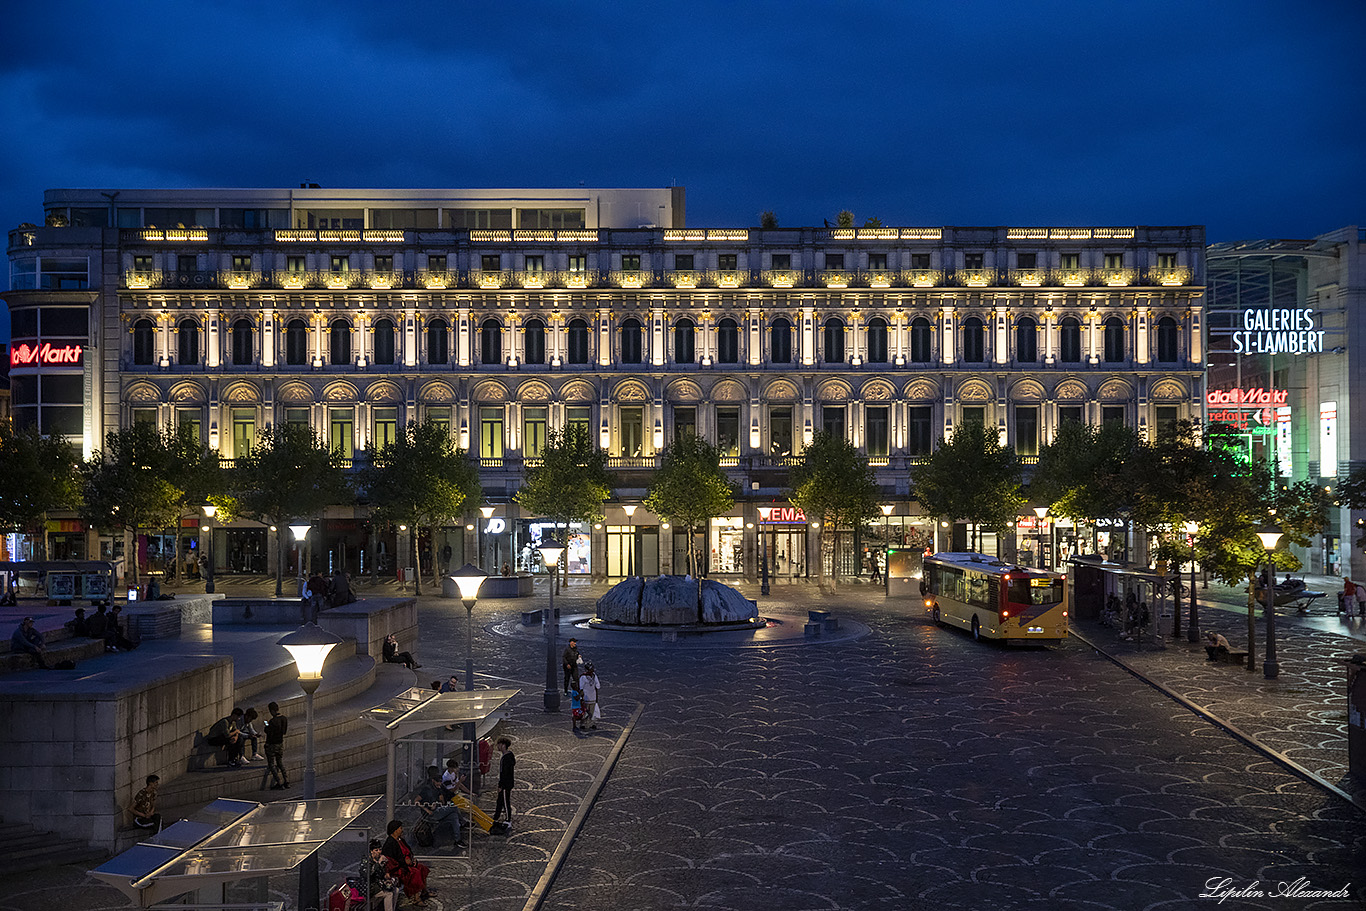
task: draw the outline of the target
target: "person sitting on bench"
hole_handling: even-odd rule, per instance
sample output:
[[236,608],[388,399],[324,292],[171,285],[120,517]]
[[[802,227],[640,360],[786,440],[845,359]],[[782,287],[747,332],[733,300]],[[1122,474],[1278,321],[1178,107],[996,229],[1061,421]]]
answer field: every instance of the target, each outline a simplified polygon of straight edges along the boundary
[[1205,634],[1205,646],[1209,661],[1217,661],[1222,657],[1226,659],[1230,652],[1230,646],[1228,641],[1224,636],[1208,630]]

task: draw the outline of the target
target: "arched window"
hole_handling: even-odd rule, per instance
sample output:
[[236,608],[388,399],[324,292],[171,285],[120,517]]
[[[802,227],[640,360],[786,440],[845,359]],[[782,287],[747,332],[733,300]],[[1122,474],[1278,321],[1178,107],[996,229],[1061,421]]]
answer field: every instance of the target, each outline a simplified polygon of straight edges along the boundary
[[348,366],[351,362],[351,325],[346,319],[336,319],[329,326],[329,343],[330,363],[334,366]]
[[374,364],[379,365],[394,365],[396,353],[395,323],[387,318],[383,318],[375,322],[373,329],[373,344]]
[[587,364],[589,360],[589,337],[587,321],[581,319],[574,319],[567,325],[567,361],[571,364]]
[[1117,317],[1110,317],[1105,322],[1103,328],[1103,352],[1105,362],[1113,363],[1125,361],[1124,322]]
[[544,322],[539,319],[530,319],[524,325],[524,361],[528,364],[541,365],[545,364],[545,337],[546,331]]
[[628,364],[640,364],[642,359],[642,325],[637,319],[629,318],[621,324],[621,362]]
[[724,318],[717,323],[717,363],[731,364],[738,363],[738,326],[735,320],[730,318]]
[[1178,323],[1171,317],[1163,317],[1157,323],[1157,362],[1174,363],[1179,359],[1178,348]]
[[133,364],[139,366],[149,366],[155,363],[155,325],[150,319],[141,319],[136,322],[133,329]]
[[308,359],[307,323],[301,319],[294,319],[287,324],[285,332],[285,356],[287,365],[296,366],[306,365]]
[[428,363],[434,365],[446,365],[449,361],[449,344],[448,325],[444,319],[436,318],[429,321],[427,325],[427,355]]
[[695,362],[695,325],[690,319],[684,318],[676,322],[674,328],[674,362],[680,364],[691,364]]
[[784,364],[792,362],[792,324],[785,317],[778,317],[772,322],[770,332],[770,362]]
[[969,363],[980,363],[985,361],[985,329],[982,319],[975,317],[969,317],[962,322],[962,353],[963,361]]
[[502,326],[496,319],[490,318],[481,323],[480,337],[481,363],[485,365],[496,365],[502,363],[501,334]]
[[233,365],[239,366],[252,365],[254,358],[254,342],[252,322],[245,318],[237,320],[232,326],[231,335],[231,358]]
[[199,323],[193,319],[183,319],[178,326],[178,363],[182,365],[196,365],[200,363],[199,346]]
[[1023,363],[1033,363],[1037,361],[1037,324],[1031,317],[1022,317],[1016,325],[1016,361]]
[[1059,325],[1059,360],[1064,363],[1079,363],[1081,359],[1081,323],[1076,317],[1065,317]]
[[867,322],[867,362],[872,363],[888,363],[888,329],[887,322],[878,316]]
[[930,321],[923,317],[917,317],[910,325],[910,360],[915,363],[929,363],[932,359],[932,327]]
[[824,327],[824,362],[829,363],[844,363],[844,324],[840,319],[833,317],[826,320]]

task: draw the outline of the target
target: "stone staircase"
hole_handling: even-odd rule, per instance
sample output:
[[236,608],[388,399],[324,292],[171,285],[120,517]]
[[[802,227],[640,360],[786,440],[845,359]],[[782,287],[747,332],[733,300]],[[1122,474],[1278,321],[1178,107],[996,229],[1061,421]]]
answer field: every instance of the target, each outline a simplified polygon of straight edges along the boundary
[[76,866],[87,869],[96,865],[108,857],[107,853],[82,841],[43,832],[24,824],[0,821],[0,851],[5,858],[4,867],[6,875],[59,866]]
[[[323,683],[314,698],[315,770],[318,796],[383,792],[387,758],[386,738],[361,720],[362,713],[417,684],[416,675],[399,664],[386,664],[354,653],[354,649],[343,646],[333,650],[325,669]],[[270,789],[270,776],[263,760],[233,768],[213,761],[168,781],[163,778],[158,806],[166,825],[193,813],[220,796],[265,802],[301,798],[306,733],[304,699],[291,665],[242,682],[235,688],[235,704],[242,707],[255,706],[264,720],[267,702],[275,701],[290,722],[284,746],[284,762],[291,788],[277,791]],[[137,841],[138,831],[130,828],[120,842],[120,850]]]

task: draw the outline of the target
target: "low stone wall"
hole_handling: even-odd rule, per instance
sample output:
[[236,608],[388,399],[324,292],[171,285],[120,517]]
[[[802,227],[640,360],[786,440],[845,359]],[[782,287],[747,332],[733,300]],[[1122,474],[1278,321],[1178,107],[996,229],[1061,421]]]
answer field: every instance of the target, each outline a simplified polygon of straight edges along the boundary
[[20,821],[113,850],[116,831],[132,820],[127,811],[148,773],[170,778],[184,772],[186,760],[204,730],[232,710],[233,664],[229,657],[169,657],[151,662],[123,664],[116,674],[83,675],[79,672],[45,672],[40,679],[8,679],[0,683],[0,697],[6,708],[0,715],[0,737],[6,748],[0,752],[0,803],[8,820]]
[[356,639],[356,653],[373,657],[377,661],[382,660],[382,644],[387,635],[394,634],[400,643],[400,650],[413,650],[416,644],[418,629],[417,602],[415,598],[395,599],[365,598],[347,605],[322,611],[318,625],[342,637]]
[[[481,585],[478,597],[481,599],[530,597],[533,592],[533,577],[525,574],[507,576],[488,576]],[[443,577],[442,598],[460,598],[459,590],[452,577]]]

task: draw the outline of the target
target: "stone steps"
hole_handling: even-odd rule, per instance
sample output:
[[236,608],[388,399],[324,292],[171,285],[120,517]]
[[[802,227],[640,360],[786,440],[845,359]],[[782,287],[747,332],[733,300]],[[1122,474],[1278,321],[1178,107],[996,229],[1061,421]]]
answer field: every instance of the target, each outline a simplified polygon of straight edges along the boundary
[[60,866],[74,865],[87,869],[110,856],[104,851],[77,840],[42,832],[24,824],[0,822],[0,851],[5,858],[4,868],[7,875]]

